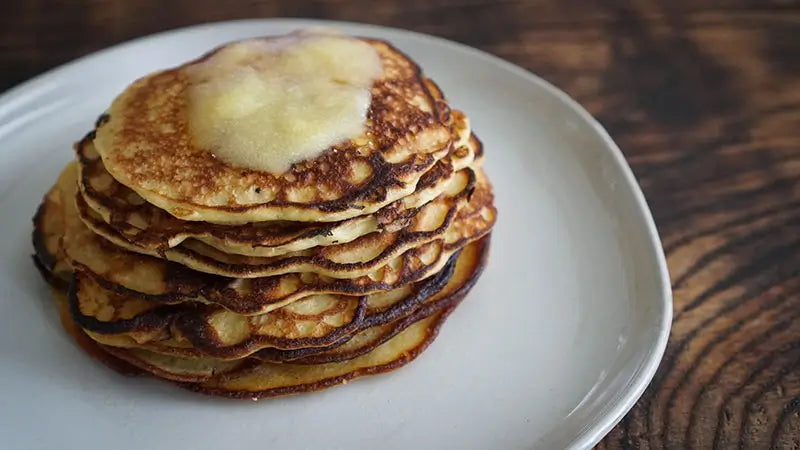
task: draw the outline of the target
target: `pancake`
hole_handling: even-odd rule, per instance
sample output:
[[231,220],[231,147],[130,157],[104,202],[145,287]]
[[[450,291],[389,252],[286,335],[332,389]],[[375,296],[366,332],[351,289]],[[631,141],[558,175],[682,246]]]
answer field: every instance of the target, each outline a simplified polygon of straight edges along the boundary
[[209,358],[186,358],[151,352],[135,348],[121,348],[102,345],[103,350],[116,358],[144,371],[163,379],[175,381],[192,382],[206,381],[217,375],[222,375],[243,368],[253,367],[258,362],[250,359],[225,360]]
[[414,359],[433,339],[452,308],[417,321],[394,333],[392,337],[380,343],[365,340],[359,350],[363,355],[347,360],[315,365],[260,362],[253,359],[225,361],[208,358],[184,358],[164,355],[144,350],[100,346],[105,352],[145,372],[166,380],[183,382],[182,387],[198,392],[219,396],[253,399],[315,391],[334,386],[362,376],[386,372],[398,368]]
[[[165,355],[147,350],[103,346],[105,350],[135,366],[164,378],[179,381],[207,377],[206,385],[192,387],[202,391],[214,387],[209,393],[234,396],[241,394],[258,392],[258,396],[270,396],[277,395],[292,386],[317,385],[315,380],[322,376],[326,379],[350,380],[350,369],[371,367],[375,361],[385,361],[386,368],[397,367],[388,360],[389,348],[396,358],[405,353],[401,360],[407,362],[418,354],[402,342],[409,342],[409,335],[417,336],[414,342],[419,343],[424,333],[426,342],[430,342],[444,319],[465,296],[478,278],[488,256],[488,238],[466,247],[458,259],[453,276],[453,287],[446,296],[430,299],[411,314],[382,324],[374,324],[342,342],[338,342],[327,348],[311,348],[284,352],[283,358],[276,357],[281,353],[262,354],[265,350],[255,353],[243,369],[216,375],[209,373],[208,367],[220,364],[220,360],[206,357],[192,358]],[[312,390],[302,386],[296,392]],[[265,362],[270,358],[284,363]],[[257,364],[253,364],[253,360],[262,360]]]
[[217,225],[205,222],[183,221],[148,203],[136,193],[112,178],[105,168],[91,141],[92,133],[75,145],[79,163],[79,184],[84,201],[117,233],[145,253],[162,252],[168,248],[175,247],[187,239],[198,240],[222,252],[249,256],[272,257],[316,247],[350,242],[364,235],[377,231],[394,231],[406,226],[420,207],[434,199],[450,185],[457,172],[473,164],[478,165],[477,154],[482,154],[481,142],[469,133],[469,126],[466,117],[458,111],[453,111],[453,120],[457,135],[461,136],[455,150],[420,178],[415,192],[384,207],[374,213],[355,217],[341,222],[317,223],[276,221],[251,223],[240,225]]
[[218,396],[251,399],[257,399],[317,391],[345,383],[358,378],[389,372],[397,369],[416,359],[434,340],[447,317],[452,311],[453,307],[412,324],[391,338],[358,357],[340,362],[334,362],[310,366],[306,365],[262,363],[246,369],[222,376],[214,377],[202,383],[184,385],[182,386],[193,391]]
[[315,345],[328,345],[355,331],[363,320],[367,310],[366,296],[314,295],[299,300],[282,308],[263,314],[251,316],[239,315],[218,307],[211,307],[191,302],[165,306],[127,295],[121,295],[104,289],[78,272],[75,284],[69,298],[73,319],[94,339],[104,344],[119,347],[148,349],[160,353],[184,356],[211,356],[227,359],[241,358],[263,347],[272,345],[284,348],[298,348]]
[[91,357],[109,368],[121,374],[128,376],[137,376],[146,374],[142,370],[112,355],[106,351],[95,341],[85,334],[81,328],[75,324],[71,317],[67,303],[66,294],[63,290],[54,287],[51,291],[51,293],[58,306],[60,322],[65,331],[72,337],[81,349]]
[[[68,308],[66,298],[61,291],[54,289],[52,293],[59,306],[61,322],[66,331],[87,354],[108,367],[126,376],[154,375],[163,379],[184,382],[178,386],[210,395],[238,398],[262,398],[316,391],[337,385],[362,376],[387,372],[398,368],[414,359],[432,342],[444,320],[452,311],[454,304],[426,318],[413,322],[416,317],[409,317],[390,326],[374,327],[366,330],[338,348],[304,359],[298,359],[289,364],[259,363],[252,358],[235,362],[201,361],[167,357],[149,352],[103,346],[87,336],[73,320]],[[303,364],[313,357],[326,361],[323,365],[303,370]],[[390,359],[390,345],[393,349],[394,359]],[[222,370],[211,373],[208,368],[216,368]]]
[[[486,218],[492,221],[494,216],[490,186],[481,173],[477,178],[471,169],[464,169],[454,177],[440,196],[422,207],[411,219],[407,226],[397,231],[374,232],[347,243],[315,248],[274,257],[251,257],[227,254],[196,240],[190,239],[183,242],[181,246],[155,251],[139,247],[116,232],[94,213],[83,201],[83,196],[77,195],[78,210],[83,221],[91,231],[107,239],[120,248],[170,260],[197,271],[230,277],[245,278],[264,277],[296,272],[313,273],[335,278],[354,278],[371,273],[402,253],[434,240],[444,240],[446,233],[457,238],[471,233],[473,229],[485,227]],[[476,210],[486,209],[486,214],[475,214]],[[466,204],[471,194],[473,200]],[[478,199],[485,201],[478,204]]]
[[33,219],[33,226],[32,240],[35,252],[33,256],[34,264],[48,283],[54,288],[65,292],[69,285],[72,271],[65,259],[60,253],[60,241],[64,233],[63,206],[59,190],[54,187],[46,194]]
[[281,308],[259,315],[243,316],[218,307],[210,307],[191,302],[165,306],[105,290],[78,272],[75,285],[70,297],[73,318],[96,340],[104,344],[120,347],[144,348],[162,353],[186,356],[211,356],[225,359],[242,357],[265,347],[288,349],[329,346],[367,326],[372,326],[376,319],[386,322],[409,313],[420,304],[445,286],[452,272],[452,267],[415,285],[369,296],[314,295],[301,299]]
[[[359,353],[363,356],[344,359],[340,362],[331,362],[316,367],[291,364],[258,363],[252,359],[239,362],[239,368],[210,374],[206,369],[215,363],[176,359],[142,351],[138,352],[101,345],[90,338],[72,321],[63,294],[54,289],[53,294],[60,306],[62,325],[84,351],[97,361],[126,376],[154,375],[163,379],[182,382],[178,386],[194,391],[216,396],[251,399],[263,398],[317,391],[340,384],[359,377],[387,372],[399,368],[417,357],[433,340],[447,315],[452,311],[454,305],[425,319],[413,323],[405,328],[395,327],[388,332],[383,327],[377,340],[371,332],[369,339],[352,339],[344,352]],[[196,382],[205,379],[202,383]]]
[[[60,322],[65,330],[86,353],[106,366],[124,375],[134,376],[144,374],[141,370],[105,352],[98,343],[86,335],[83,331],[72,319],[67,299],[67,291],[71,278],[71,273],[69,269],[57,274],[54,270],[59,263],[64,264],[63,258],[58,257],[58,241],[63,233],[63,223],[60,219],[61,211],[56,207],[46,208],[47,202],[43,202],[38,209],[34,219],[34,231],[32,237],[35,252],[33,256],[34,263],[45,281],[51,286],[51,294],[58,307]],[[58,206],[58,192],[52,188],[45,196]],[[56,240],[52,236],[59,236]]]
[[234,279],[196,272],[178,264],[120,249],[89,230],[80,219],[74,200],[77,190],[75,164],[65,168],[57,184],[64,210],[65,233],[61,240],[61,251],[71,267],[86,273],[107,289],[131,294],[160,303],[178,303],[191,299],[199,302],[215,304],[241,314],[259,314],[279,308],[308,295],[325,293],[332,294],[362,295],[389,290],[427,278],[442,269],[451,255],[467,244],[482,237],[490,230],[491,222],[480,221],[488,226],[470,230],[459,229],[470,232],[463,236],[445,234],[444,240],[432,241],[403,253],[368,275],[350,279],[337,279],[311,273],[295,273],[259,278]]
[[302,350],[298,353],[265,351],[264,359],[276,360],[293,359],[327,350],[343,344],[356,333],[368,328],[382,326],[401,319],[428,305],[451,303],[453,297],[462,297],[480,275],[486,245],[481,242],[469,245],[437,275],[415,285],[365,297],[332,296],[326,295],[306,297],[280,309],[258,316],[243,316],[217,308],[205,308],[193,303],[185,303],[166,307],[107,291],[78,272],[70,297],[70,306],[74,320],[94,339],[101,343],[118,347],[147,349],[154,352],[182,356],[209,356],[225,359],[241,358],[265,348],[283,350]]
[[[321,148],[318,156],[293,164],[288,171],[280,173],[233,165],[218,158],[208,149],[198,147],[190,135],[186,97],[192,88],[191,73],[227,47],[222,47],[199,59],[175,68],[155,73],[132,83],[113,103],[104,119],[100,121],[94,143],[109,174],[149,202],[183,220],[230,224],[278,220],[333,222],[371,213],[414,192],[420,177],[450,152],[453,143],[450,134],[450,112],[439,89],[422,75],[420,68],[406,56],[386,42],[363,39],[379,56],[382,72],[372,85],[365,130],[359,135],[327,148]],[[270,38],[262,38],[261,42],[268,46]]]
[[[257,257],[227,254],[196,239],[188,239],[177,247],[155,250],[143,248],[131,242],[96,215],[85,203],[81,195],[77,196],[78,211],[84,223],[94,232],[122,248],[156,257],[162,257],[198,271],[233,277],[261,277],[293,272],[311,272],[338,278],[354,278],[368,273],[381,266],[394,257],[410,249],[443,236],[450,227],[456,226],[459,210],[476,187],[475,176],[471,169],[464,169],[454,177],[441,195],[418,210],[403,228],[396,231],[378,231],[362,236],[351,242],[309,249],[273,257]],[[488,185],[484,183],[480,187],[488,190]]]
[[370,349],[385,342],[407,326],[415,321],[415,317],[421,317],[447,310],[460,303],[469,292],[478,280],[489,258],[490,235],[466,246],[461,252],[457,260],[452,277],[444,289],[424,302],[410,315],[390,321],[384,321],[377,317],[373,320],[365,320],[366,328],[343,342],[337,342],[331,346],[315,348],[311,347],[292,350],[265,348],[252,355],[257,359],[267,362],[290,362],[294,364],[322,364],[347,360],[360,356]]

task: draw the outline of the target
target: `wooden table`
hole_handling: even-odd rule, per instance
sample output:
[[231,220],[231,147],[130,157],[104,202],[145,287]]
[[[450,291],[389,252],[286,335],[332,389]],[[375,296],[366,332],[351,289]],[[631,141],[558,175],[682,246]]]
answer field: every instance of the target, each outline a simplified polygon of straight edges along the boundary
[[484,49],[527,68],[561,87],[597,116],[623,149],[646,194],[664,243],[673,280],[675,311],[671,340],[655,380],[637,405],[598,448],[800,448],[800,3],[790,0],[758,1],[710,0],[634,1],[438,0],[380,1],[325,0],[306,2],[291,0],[252,2],[202,0],[75,0],[71,1],[7,0],[0,7],[0,90],[73,58],[140,35],[206,21],[275,16],[330,18],[395,26],[438,35]]

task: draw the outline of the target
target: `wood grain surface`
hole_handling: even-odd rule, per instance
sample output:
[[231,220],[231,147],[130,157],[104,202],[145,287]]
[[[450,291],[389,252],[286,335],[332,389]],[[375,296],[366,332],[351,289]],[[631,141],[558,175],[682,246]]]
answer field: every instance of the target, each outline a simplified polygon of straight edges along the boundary
[[655,380],[635,407],[598,448],[759,448],[800,449],[800,3],[789,0],[761,1],[666,0],[662,1],[458,0],[364,1],[337,0],[301,1],[126,0],[0,1],[0,90],[73,58],[137,36],[196,23],[240,18],[284,16],[340,19],[400,27],[441,36],[481,48],[527,68],[559,86],[588,108],[608,129],[626,155],[645,192],[662,237],[673,281],[675,309],[671,340]]

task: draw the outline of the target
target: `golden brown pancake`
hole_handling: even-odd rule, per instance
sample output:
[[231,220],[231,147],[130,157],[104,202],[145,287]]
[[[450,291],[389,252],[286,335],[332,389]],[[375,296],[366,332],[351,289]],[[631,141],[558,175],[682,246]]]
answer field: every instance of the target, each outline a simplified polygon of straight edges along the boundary
[[233,277],[262,277],[294,272],[310,272],[337,278],[354,278],[371,272],[406,251],[436,239],[441,239],[451,227],[464,227],[468,222],[462,217],[476,207],[492,208],[490,196],[482,195],[489,203],[482,205],[467,205],[467,199],[475,189],[490,189],[484,178],[476,185],[475,176],[471,169],[464,169],[447,185],[447,190],[438,197],[425,205],[410,218],[406,226],[396,231],[378,231],[364,235],[350,242],[322,247],[317,247],[273,257],[252,257],[228,254],[195,239],[188,239],[178,246],[158,251],[140,247],[115,231],[86,205],[81,195],[77,196],[78,211],[84,223],[94,232],[102,236],[121,248],[156,257],[162,257],[198,271]]
[[[32,237],[35,252],[33,256],[34,263],[45,281],[51,286],[51,294],[59,309],[60,322],[65,330],[87,354],[108,367],[124,375],[143,375],[141,370],[109,354],[95,341],[86,335],[83,331],[72,319],[67,299],[67,290],[69,286],[71,275],[67,270],[57,275],[53,270],[58,262],[58,244],[48,237],[54,233],[60,235],[63,231],[63,224],[59,221],[60,214],[53,214],[58,208],[46,209],[43,201],[34,218],[34,231]],[[53,194],[53,190],[48,195]]]
[[77,196],[78,210],[83,221],[91,231],[102,236],[121,248],[170,260],[197,271],[231,277],[246,278],[265,277],[297,272],[317,274],[334,278],[356,278],[373,272],[405,252],[432,241],[442,241],[444,246],[491,226],[494,220],[494,211],[491,187],[481,171],[475,176],[471,169],[464,169],[453,179],[444,193],[417,212],[406,227],[396,231],[373,232],[348,243],[319,247],[274,257],[251,257],[228,254],[191,238],[176,247],[155,251],[144,249],[135,245],[113,230],[86,206],[81,195]]
[[99,344],[84,333],[82,329],[75,324],[70,315],[66,299],[66,294],[58,288],[53,287],[51,293],[58,306],[60,321],[64,329],[75,341],[81,349],[85,351],[88,355],[97,361],[117,372],[127,376],[136,376],[145,374],[142,370],[112,355],[104,350]]
[[[186,387],[214,395],[248,398],[259,398],[313,391],[343,383],[351,379],[366,375],[381,373],[397,368],[414,359],[432,341],[445,318],[464,297],[477,279],[488,255],[488,238],[467,247],[459,258],[455,276],[459,278],[468,277],[471,281],[441,300],[428,302],[411,314],[395,321],[366,328],[343,343],[337,343],[329,348],[290,351],[281,359],[274,354],[255,353],[253,358],[238,360],[240,366],[232,368],[222,361],[212,358],[189,358],[165,355],[145,350],[102,346],[107,352],[143,370],[169,380],[200,382]],[[264,362],[270,358],[284,363]]]
[[478,280],[489,258],[490,236],[486,236],[480,240],[467,245],[461,252],[456,262],[453,275],[445,288],[426,301],[410,315],[390,322],[372,321],[370,326],[343,343],[339,342],[324,348],[308,348],[289,350],[266,348],[252,354],[257,359],[268,362],[290,362],[294,364],[320,364],[347,360],[364,354],[369,349],[384,342],[394,336],[407,325],[413,323],[417,317],[426,317],[430,314],[448,310],[461,302]]
[[251,399],[257,399],[317,391],[345,383],[361,377],[375,375],[395,370],[417,358],[433,341],[448,315],[452,312],[451,308],[414,323],[383,343],[358,357],[343,361],[312,365],[262,363],[243,370],[210,379],[204,382],[182,386],[193,391],[218,396]]
[[291,352],[276,353],[266,350],[264,358],[294,358],[320,352],[343,344],[355,334],[365,329],[390,324],[433,304],[449,305],[455,297],[460,298],[476,281],[482,268],[484,243],[468,245],[457,258],[438,274],[415,285],[365,297],[332,296],[328,295],[306,297],[280,309],[256,316],[242,316],[217,307],[208,307],[189,302],[170,306],[164,306],[107,291],[78,272],[70,296],[70,306],[74,320],[87,331],[92,338],[104,344],[120,347],[145,349],[159,353],[183,356],[209,356],[225,359],[240,358],[267,348],[282,350],[300,350],[299,355]]
[[435,84],[423,76],[419,67],[406,56],[387,43],[374,40],[364,40],[377,51],[384,71],[372,85],[365,133],[322,151],[321,156],[294,164],[288,172],[278,174],[231,165],[214,156],[212,152],[196,146],[188,131],[186,97],[191,84],[187,69],[200,64],[213,53],[178,67],[153,74],[134,82],[113,103],[107,116],[100,122],[94,142],[107,170],[117,180],[135,191],[146,200],[180,219],[228,224],[276,220],[305,221],[337,221],[374,212],[386,205],[413,192],[420,177],[451,151],[450,112]]
[[[250,358],[229,361],[210,358],[189,358],[167,355],[134,348],[123,348],[101,345],[107,353],[144,371],[166,380],[206,384],[195,388],[217,388],[210,392],[216,395],[238,397],[233,393],[246,390],[253,393],[255,397],[275,396],[271,392],[282,391],[291,387],[303,387],[291,393],[309,392],[341,383],[335,383],[314,388],[306,385],[317,385],[318,381],[331,379],[332,374],[338,379],[366,365],[372,365],[376,359],[395,369],[403,364],[395,365],[390,363],[396,360],[410,361],[405,354],[425,340],[432,339],[430,332],[443,322],[446,310],[408,324],[401,330],[397,330],[388,338],[380,342],[376,340],[359,340],[358,356],[340,361],[310,365],[304,364],[263,362]],[[221,390],[218,386],[231,386]]]
[[63,208],[59,191],[53,187],[47,194],[38,208],[33,220],[33,227],[32,239],[34,250],[33,261],[40,273],[53,288],[65,292],[69,285],[72,271],[65,259],[60,253],[60,241],[64,233]]

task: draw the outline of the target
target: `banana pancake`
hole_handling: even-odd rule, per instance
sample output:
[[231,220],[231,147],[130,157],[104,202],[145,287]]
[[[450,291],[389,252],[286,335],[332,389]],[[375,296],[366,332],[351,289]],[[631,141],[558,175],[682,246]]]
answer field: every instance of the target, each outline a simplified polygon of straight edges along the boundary
[[474,135],[470,135],[468,119],[458,111],[453,111],[454,127],[459,138],[454,150],[420,178],[415,192],[392,203],[371,214],[359,216],[339,222],[327,223],[274,221],[249,223],[240,225],[218,225],[205,222],[183,221],[148,203],[135,192],[113,179],[106,170],[92,143],[93,132],[75,145],[79,163],[79,185],[86,204],[131,244],[148,252],[159,252],[178,245],[186,239],[195,239],[223,252],[251,256],[272,257],[316,247],[350,242],[363,235],[377,231],[393,231],[407,226],[420,207],[431,201],[446,189],[457,172],[472,164],[479,165],[476,155],[482,155],[482,144]]
[[[223,46],[194,61],[138,79],[115,99],[104,119],[100,121],[94,143],[110,175],[149,202],[183,220],[230,224],[276,220],[332,222],[370,213],[414,192],[420,177],[451,151],[450,112],[439,89],[422,75],[420,68],[404,54],[382,41],[297,32],[287,36],[240,41]],[[311,149],[309,140],[324,131],[354,128],[337,112],[320,116],[329,103],[341,98],[348,108],[359,101],[360,89],[367,87],[360,131],[347,133]],[[287,144],[282,147],[268,148],[274,142]],[[366,60],[375,60],[374,67],[365,67]],[[263,167],[262,161],[271,166],[284,164],[288,167]],[[347,58],[347,53],[358,54],[359,58]],[[303,154],[293,161],[289,155]]]
[[447,231],[443,239],[426,243],[392,259],[385,265],[366,275],[350,279],[336,279],[312,273],[294,273],[261,278],[235,279],[196,272],[183,266],[156,258],[130,252],[113,245],[89,230],[80,219],[74,199],[77,191],[75,164],[66,167],[56,187],[61,192],[64,209],[65,233],[61,240],[61,251],[71,266],[90,275],[105,288],[135,295],[160,303],[177,303],[191,299],[199,302],[213,303],[242,314],[257,314],[276,309],[305,296],[321,293],[360,295],[390,290],[431,276],[443,268],[450,256],[468,243],[488,233],[493,222],[493,212],[484,218],[485,211],[480,211],[466,218],[461,227],[455,232]]

